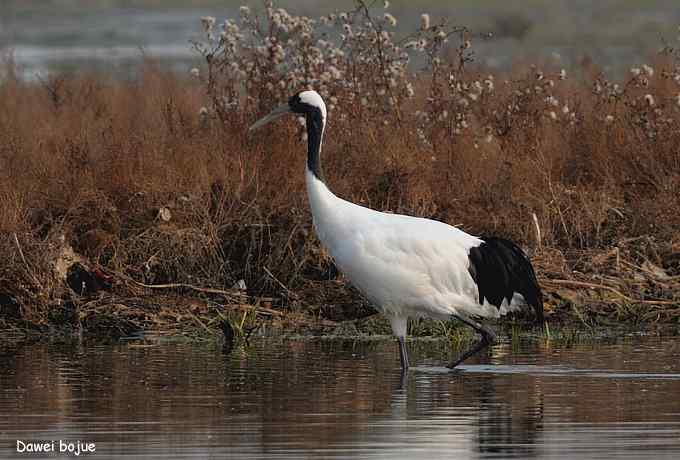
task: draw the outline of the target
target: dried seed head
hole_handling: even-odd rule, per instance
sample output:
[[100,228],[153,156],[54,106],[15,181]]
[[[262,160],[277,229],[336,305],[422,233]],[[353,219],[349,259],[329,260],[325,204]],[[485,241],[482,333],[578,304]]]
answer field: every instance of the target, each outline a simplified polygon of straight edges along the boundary
[[165,222],[169,222],[172,218],[172,214],[169,208],[165,207],[161,207],[158,211],[157,216],[158,219],[163,221]]
[[425,13],[423,15],[422,13],[420,20],[421,30],[428,30],[430,26],[430,18],[429,14]]
[[212,30],[216,21],[216,18],[211,16],[205,16],[201,18],[201,22],[206,32],[207,31],[208,32]]

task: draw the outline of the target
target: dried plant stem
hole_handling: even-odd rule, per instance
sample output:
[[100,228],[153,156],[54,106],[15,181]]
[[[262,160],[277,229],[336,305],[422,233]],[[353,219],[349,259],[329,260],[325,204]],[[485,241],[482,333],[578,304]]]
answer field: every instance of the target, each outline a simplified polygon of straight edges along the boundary
[[120,278],[123,278],[137,286],[149,289],[176,289],[180,288],[187,289],[198,292],[222,295],[226,297],[248,298],[249,296],[237,290],[225,290],[214,288],[208,288],[195,286],[187,283],[177,283],[155,284],[146,284],[138,281],[122,273],[115,271],[116,270],[105,269],[104,271],[113,274]]
[[645,268],[632,263],[625,260],[620,260],[623,264],[635,269],[652,276],[655,280],[655,282],[661,282],[661,284],[667,285],[671,284],[676,281],[680,280],[680,276],[669,276],[663,279],[659,279],[658,275],[652,271]]
[[263,266],[263,269],[271,279],[277,283],[289,296],[293,297],[297,297],[297,295],[288,289],[266,266]]
[[33,272],[28,263],[25,257],[21,246],[18,239],[16,232],[13,232],[13,239],[15,243],[18,250],[20,256],[25,267],[27,272],[30,276],[36,285],[43,291],[43,286]]
[[189,310],[189,314],[196,323],[200,326],[207,332],[210,334],[212,334],[215,332],[214,331],[207,327],[195,314],[190,311]]
[[192,290],[198,292],[216,294],[227,296],[244,298],[248,298],[248,296],[236,290],[230,291],[213,288],[208,288],[200,287],[184,283],[172,283],[152,285],[147,284],[136,281],[130,278],[131,281],[138,286],[150,289],[176,289],[180,288]]
[[584,287],[594,289],[601,289],[609,291],[615,294],[624,300],[633,303],[660,305],[677,305],[678,301],[656,300],[644,300],[631,298],[618,290],[609,286],[573,280],[553,279],[541,279],[540,283],[548,283]]
[[532,217],[535,228],[536,234],[536,241],[538,248],[542,247],[542,238],[541,231],[536,213],[532,211]]

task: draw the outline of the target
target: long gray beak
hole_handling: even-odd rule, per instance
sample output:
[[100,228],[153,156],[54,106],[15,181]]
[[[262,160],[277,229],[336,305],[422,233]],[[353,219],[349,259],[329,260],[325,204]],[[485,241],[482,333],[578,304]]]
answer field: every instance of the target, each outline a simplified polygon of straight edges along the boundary
[[249,132],[259,128],[280,117],[286,114],[291,112],[290,106],[286,102],[276,108],[271,112],[267,115],[259,120],[251,126],[250,125]]

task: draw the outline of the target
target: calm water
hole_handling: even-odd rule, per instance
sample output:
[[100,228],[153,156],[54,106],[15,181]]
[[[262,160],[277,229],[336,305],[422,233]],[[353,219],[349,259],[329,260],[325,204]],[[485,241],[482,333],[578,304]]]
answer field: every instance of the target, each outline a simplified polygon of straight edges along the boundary
[[[519,2],[479,2],[471,0],[428,0],[411,2],[394,1],[390,10],[399,20],[396,30],[399,37],[416,29],[422,12],[431,12],[433,23],[446,16],[454,24],[468,27],[478,34],[493,34],[493,39],[475,40],[476,60],[486,66],[503,69],[524,59],[539,63],[549,62],[554,66],[572,67],[586,57],[606,71],[622,71],[650,60],[665,41],[676,48],[680,13],[676,0],[649,0],[642,2],[615,0],[527,0]],[[189,40],[200,38],[200,16],[212,15],[221,20],[238,17],[238,5],[243,4],[262,10],[262,0],[191,0],[168,2],[145,0],[102,0],[45,2],[21,0],[3,0],[0,4],[0,55],[11,49],[21,74],[28,79],[54,71],[71,71],[96,70],[123,75],[133,74],[144,54],[157,59],[167,68],[186,73],[201,61],[189,46]],[[353,0],[281,0],[276,3],[294,13],[316,17],[337,10],[352,10]],[[383,15],[383,8],[376,8],[376,14]]]
[[[0,458],[33,458],[16,452],[16,440],[28,441],[47,440],[95,443],[93,458],[357,458],[627,458],[680,458],[680,340],[631,337],[612,343],[592,343],[567,347],[536,343],[502,344],[495,346],[490,357],[471,362],[458,373],[445,372],[446,348],[440,343],[425,342],[411,343],[413,369],[404,383],[400,377],[396,345],[391,341],[360,342],[340,341],[262,341],[225,356],[216,345],[172,344],[155,341],[129,341],[113,345],[68,347],[52,345],[0,346]],[[56,458],[45,454],[36,458]]]

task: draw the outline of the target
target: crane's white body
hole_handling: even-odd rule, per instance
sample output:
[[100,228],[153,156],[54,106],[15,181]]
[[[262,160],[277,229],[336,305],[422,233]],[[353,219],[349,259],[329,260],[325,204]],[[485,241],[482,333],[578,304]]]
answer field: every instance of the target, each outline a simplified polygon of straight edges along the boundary
[[470,248],[481,245],[482,240],[444,222],[409,216],[380,212],[340,199],[307,169],[306,184],[316,233],[342,272],[356,288],[372,302],[391,322],[394,334],[398,337],[405,336],[408,317],[429,317],[446,320],[453,314],[464,316],[498,317],[517,308],[522,299],[501,305],[500,309],[486,302],[482,306],[478,301],[478,288],[468,270],[469,264],[468,256]]

